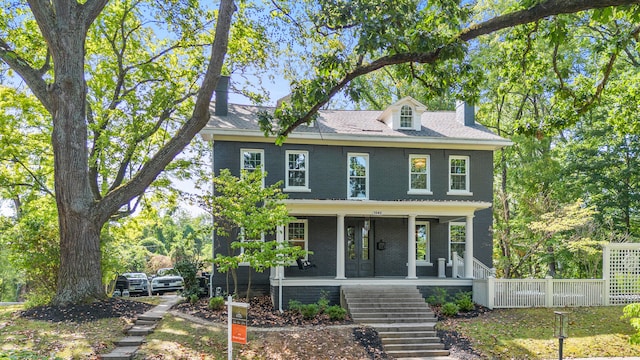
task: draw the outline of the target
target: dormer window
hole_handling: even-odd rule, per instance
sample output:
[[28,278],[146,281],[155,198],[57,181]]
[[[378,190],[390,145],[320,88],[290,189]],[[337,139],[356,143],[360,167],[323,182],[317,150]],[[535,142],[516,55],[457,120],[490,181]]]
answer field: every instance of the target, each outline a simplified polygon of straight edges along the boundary
[[401,107],[400,116],[400,128],[413,128],[413,109],[408,105],[404,105]]

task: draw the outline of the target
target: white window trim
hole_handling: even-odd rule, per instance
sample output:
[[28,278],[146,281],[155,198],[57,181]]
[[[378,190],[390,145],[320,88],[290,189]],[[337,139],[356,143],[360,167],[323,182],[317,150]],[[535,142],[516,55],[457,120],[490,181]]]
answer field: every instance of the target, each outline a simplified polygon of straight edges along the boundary
[[[429,260],[431,257],[431,244],[430,223],[427,221],[416,221],[415,226],[416,224],[416,228],[419,225],[425,225],[426,227],[427,240],[426,249],[426,256],[427,260],[417,260],[416,258],[416,266],[433,266],[433,263]],[[416,245],[417,243],[417,237],[416,239]]]
[[[244,233],[244,228],[241,228],[240,231],[241,243],[244,242],[245,242]],[[249,266],[249,263],[247,262],[241,262],[240,261],[239,266]],[[263,232],[259,241],[265,242],[265,235]],[[243,248],[245,247],[241,247],[240,250],[240,254],[244,254],[245,249]]]
[[[287,150],[285,153],[285,186],[283,191],[288,192],[311,192],[309,185],[309,155],[308,151],[298,150]],[[289,172],[289,154],[304,154],[305,158],[305,186],[288,186]]]
[[[430,166],[431,164],[430,155],[422,154],[410,154],[409,156],[408,169],[408,173],[409,177],[408,182],[408,188],[407,195],[432,195],[433,193],[431,190],[431,180],[430,182],[431,174]],[[427,189],[412,189],[411,184],[411,179],[412,171],[411,173],[412,161],[415,158],[426,158],[427,160],[426,173],[427,177],[426,181]]]
[[[404,105],[400,106],[398,121],[398,128],[404,130],[413,130],[414,128],[415,116],[416,110],[411,105],[407,104],[402,104]],[[402,109],[406,106],[410,109],[411,113],[411,120],[409,126],[402,126]]]
[[[447,195],[470,196],[474,195],[470,190],[470,160],[469,156],[465,156],[451,155],[449,157],[447,174],[448,174],[448,189]],[[451,161],[456,159],[460,159],[465,160],[466,164],[465,185],[465,190],[457,190],[451,189],[452,185],[451,178],[453,174],[451,172]]]
[[[240,167],[241,171],[244,170],[254,170],[252,169],[245,169],[244,166],[244,153],[247,152],[260,153],[261,155],[261,171],[265,172],[265,163],[266,163],[265,159],[264,150],[262,149],[240,148]],[[262,186],[264,189],[265,185],[265,179],[263,176],[262,181]]]
[[[465,229],[465,236],[467,230],[466,226],[466,222],[449,222],[448,231],[448,255],[447,266],[451,266],[453,265],[452,256],[452,252],[451,247],[452,243],[451,238],[451,226],[454,225],[459,226],[463,226]],[[465,238],[465,243],[466,241],[466,236]]]
[[[369,178],[370,170],[369,153],[347,153],[347,182],[346,186],[347,192],[347,200],[369,200]],[[349,173],[350,171],[350,159],[353,157],[364,157],[366,161],[365,192],[365,198],[351,197],[350,194],[350,189],[349,185],[351,177]]]
[[[304,225],[304,241],[305,245],[303,250],[309,251],[308,250],[308,220],[306,219],[297,219],[299,220],[294,220],[290,222],[287,225],[285,232],[285,241],[289,243],[289,233],[288,228],[290,224],[295,223],[303,223]],[[307,253],[303,259],[308,260],[308,253]],[[295,265],[296,263],[294,262],[289,265]]]

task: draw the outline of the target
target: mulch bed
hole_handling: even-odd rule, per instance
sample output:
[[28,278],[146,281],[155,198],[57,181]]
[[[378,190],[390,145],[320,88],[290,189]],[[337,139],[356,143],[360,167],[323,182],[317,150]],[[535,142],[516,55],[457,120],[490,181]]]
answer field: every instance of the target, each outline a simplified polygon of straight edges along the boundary
[[38,306],[19,312],[19,316],[34,320],[39,320],[53,322],[68,322],[83,323],[105,318],[122,318],[132,319],[154,307],[155,306],[137,301],[126,300],[121,298],[109,298],[107,299],[87,304],[81,304],[65,306]]

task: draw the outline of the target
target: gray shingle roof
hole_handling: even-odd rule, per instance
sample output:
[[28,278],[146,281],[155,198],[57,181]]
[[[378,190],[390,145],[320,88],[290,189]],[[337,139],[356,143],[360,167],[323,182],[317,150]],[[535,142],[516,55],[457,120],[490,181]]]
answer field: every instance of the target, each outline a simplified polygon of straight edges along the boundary
[[[378,119],[383,111],[335,110],[320,110],[315,126],[298,126],[291,135],[299,134],[346,135],[368,137],[366,136],[405,138],[457,139],[504,142],[507,146],[509,141],[496,135],[482,125],[478,124],[467,126],[457,121],[455,111],[447,111],[427,112],[423,113],[421,118],[422,126],[420,131],[410,130],[394,130]],[[274,107],[229,104],[227,116],[215,116],[211,110],[212,116],[205,130],[215,133],[219,130],[248,130],[247,135],[252,131],[260,132],[256,114],[260,111],[273,111]]]

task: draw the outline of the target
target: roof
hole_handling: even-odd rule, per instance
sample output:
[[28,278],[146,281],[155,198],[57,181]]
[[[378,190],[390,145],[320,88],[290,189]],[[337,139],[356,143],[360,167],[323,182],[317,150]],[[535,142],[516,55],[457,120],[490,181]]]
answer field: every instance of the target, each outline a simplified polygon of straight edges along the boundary
[[[487,128],[479,124],[467,126],[457,121],[455,111],[428,111],[423,113],[421,117],[421,130],[394,130],[379,120],[384,111],[352,110],[320,110],[316,121],[313,126],[299,126],[290,134],[288,140],[297,138],[330,140],[371,141],[396,142],[401,143],[413,142],[434,143],[450,142],[465,143],[484,143],[495,149],[512,144],[510,141],[494,134]],[[260,131],[256,114],[260,111],[274,112],[274,108],[260,106],[229,104],[227,116],[215,116],[212,108],[210,121],[202,131],[203,137],[213,136],[218,139],[220,135],[248,137],[255,136],[264,138],[264,134]]]

